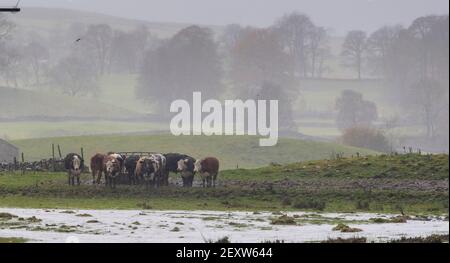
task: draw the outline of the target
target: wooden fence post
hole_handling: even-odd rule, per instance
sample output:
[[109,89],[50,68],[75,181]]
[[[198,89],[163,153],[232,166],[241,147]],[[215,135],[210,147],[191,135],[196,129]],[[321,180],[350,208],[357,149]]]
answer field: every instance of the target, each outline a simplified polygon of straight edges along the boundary
[[22,175],[26,174],[25,173],[26,168],[25,165],[24,157],[24,153],[22,151],[21,155],[22,169]]
[[52,147],[52,171],[55,172],[55,146],[53,142]]
[[61,148],[59,144],[57,145],[58,149],[59,157],[61,160],[62,158]]

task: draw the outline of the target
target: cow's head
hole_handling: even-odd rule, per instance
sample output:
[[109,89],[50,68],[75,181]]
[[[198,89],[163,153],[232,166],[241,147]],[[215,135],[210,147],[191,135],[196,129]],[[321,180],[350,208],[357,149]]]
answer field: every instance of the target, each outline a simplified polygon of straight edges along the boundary
[[201,172],[202,170],[202,160],[197,160],[195,163],[194,168],[194,172]]
[[178,161],[177,164],[177,170],[178,172],[182,172],[186,170],[187,170],[188,166],[187,164],[188,160],[189,159],[182,159]]
[[76,156],[73,156],[72,163],[73,171],[77,173],[80,173],[81,165],[81,160],[78,156],[74,155]]
[[120,170],[119,162],[114,158],[109,158],[107,161],[105,166],[107,174],[111,176],[115,176]]
[[140,159],[142,176],[147,179],[153,180],[154,175],[156,171],[155,166],[156,166],[155,161],[149,158]]

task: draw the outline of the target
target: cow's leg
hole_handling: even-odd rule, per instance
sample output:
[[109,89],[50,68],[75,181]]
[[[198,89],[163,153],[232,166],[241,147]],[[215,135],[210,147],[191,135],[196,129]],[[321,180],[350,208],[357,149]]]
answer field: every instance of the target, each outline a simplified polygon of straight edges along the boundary
[[96,173],[98,172],[94,169],[92,169],[92,175],[93,179],[92,184],[95,185]]
[[80,186],[80,175],[77,175],[77,185]]
[[216,186],[216,183],[217,175],[216,173],[213,177],[213,188],[217,187]]
[[204,178],[203,177],[202,182],[203,188],[206,188],[206,184],[204,183],[206,183],[206,179]]
[[168,171],[166,171],[165,180],[165,186],[169,186],[169,178],[170,172]]
[[71,184],[71,175],[69,171],[68,173],[68,181],[69,187]]
[[194,176],[192,176],[189,178],[188,187],[192,187],[193,185]]
[[[97,176],[97,184],[100,184],[101,182],[102,172],[103,174],[102,170],[99,170]],[[105,181],[106,179],[106,174],[105,176]]]
[[133,180],[131,172],[128,172],[128,175],[129,185],[133,185]]

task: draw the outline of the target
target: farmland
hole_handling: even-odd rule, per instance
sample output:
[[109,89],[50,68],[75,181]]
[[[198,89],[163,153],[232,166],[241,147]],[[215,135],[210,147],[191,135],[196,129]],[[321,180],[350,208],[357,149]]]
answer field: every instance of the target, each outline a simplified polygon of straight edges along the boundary
[[223,170],[219,177],[219,186],[214,189],[201,189],[198,181],[193,189],[180,188],[181,180],[175,175],[170,176],[171,186],[148,191],[142,186],[121,185],[116,189],[109,189],[102,186],[92,186],[90,175],[83,175],[83,184],[79,187],[68,187],[66,174],[34,173],[30,172],[23,176],[16,174],[6,173],[0,176],[0,207],[79,209],[145,209],[168,210],[269,211],[288,211],[365,212],[404,213],[409,215],[428,214],[448,214],[448,155],[422,156],[415,154],[396,156],[376,156],[316,161],[309,161],[281,166],[277,165],[256,169]]
[[60,137],[52,138],[30,139],[12,141],[25,155],[26,161],[35,161],[50,157],[52,153],[52,144],[59,144],[62,149],[63,155],[72,152],[80,152],[80,147],[84,148],[85,156],[89,157],[99,152],[104,153],[111,151],[123,152],[130,151],[160,152],[164,153],[173,152],[185,153],[197,158],[209,156],[214,156],[220,159],[222,169],[247,168],[255,168],[269,165],[271,162],[286,164],[301,161],[331,158],[333,153],[343,153],[347,156],[355,155],[358,151],[361,155],[370,154],[376,154],[373,151],[345,146],[333,143],[318,142],[293,139],[281,138],[277,146],[273,147],[259,147],[259,138],[250,136],[184,136],[178,137],[170,135],[99,135],[96,136]]

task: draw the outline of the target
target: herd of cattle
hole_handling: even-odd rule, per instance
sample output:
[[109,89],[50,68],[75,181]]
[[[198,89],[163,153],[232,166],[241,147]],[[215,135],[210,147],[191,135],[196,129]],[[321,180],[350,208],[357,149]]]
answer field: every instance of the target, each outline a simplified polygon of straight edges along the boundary
[[[106,154],[97,154],[92,157],[90,161],[90,168],[93,179],[93,184],[100,184],[104,175],[106,185],[112,188],[116,187],[117,178],[122,174],[127,174],[129,184],[134,185],[144,183],[148,189],[151,186],[157,187],[169,185],[169,173],[173,172],[181,175],[184,187],[192,187],[195,174],[199,174],[201,178],[203,187],[215,187],[217,178],[219,171],[219,160],[214,157],[209,157],[197,160],[190,156],[183,154],[174,153],[164,154],[128,155],[110,152]],[[80,175],[85,167],[83,158],[79,154],[72,153],[67,155],[64,161],[65,167],[68,173],[68,177],[69,185],[75,185],[75,179],[80,186]]]

